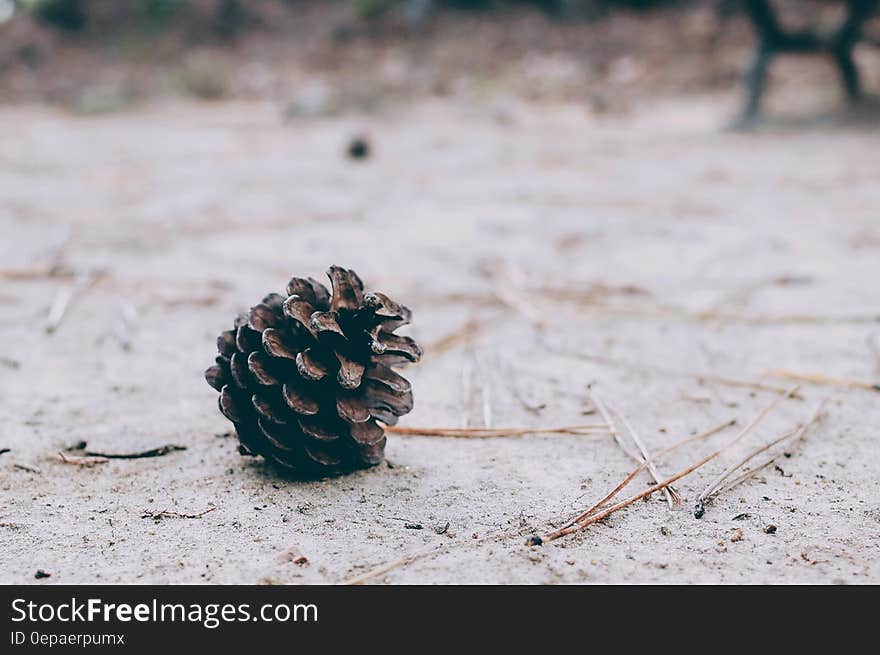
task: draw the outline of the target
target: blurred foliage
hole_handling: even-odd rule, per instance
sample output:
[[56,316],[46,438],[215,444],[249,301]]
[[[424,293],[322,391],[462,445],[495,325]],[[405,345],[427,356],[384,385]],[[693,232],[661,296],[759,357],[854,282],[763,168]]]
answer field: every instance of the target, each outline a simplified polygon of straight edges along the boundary
[[[226,37],[232,36],[249,22],[249,14],[259,2],[248,3],[244,0],[15,0],[18,7],[32,12],[37,18],[62,30],[73,32],[82,30],[92,23],[99,23],[103,26],[122,22],[161,29],[171,24],[175,18],[185,10],[199,12],[210,20],[215,32]],[[426,21],[433,11],[441,7],[490,11],[518,5],[532,5],[552,16],[598,15],[613,7],[644,9],[664,4],[673,4],[680,0],[331,0],[337,4],[349,3],[358,18],[371,20],[397,12],[411,23]],[[286,5],[293,11],[302,3],[297,0],[274,0],[277,4]]]

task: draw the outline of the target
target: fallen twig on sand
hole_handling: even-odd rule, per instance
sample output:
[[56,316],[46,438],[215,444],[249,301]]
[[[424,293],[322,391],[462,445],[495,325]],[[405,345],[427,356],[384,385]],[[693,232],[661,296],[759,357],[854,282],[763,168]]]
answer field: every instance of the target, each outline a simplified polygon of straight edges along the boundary
[[[629,432],[633,440],[637,445],[642,455],[644,461],[655,482],[659,482],[661,478],[652,459],[652,457],[638,434],[623,414],[615,410],[615,412]],[[672,486],[668,486],[663,490],[668,502],[670,509],[676,509],[680,507],[682,503],[680,495]]]
[[625,500],[618,503],[607,509],[588,516],[572,525],[556,530],[543,536],[530,538],[526,545],[539,545],[572,533],[604,519],[613,513],[630,505],[637,501],[650,495],[666,487],[696,470],[721,453],[723,449],[718,449],[674,475]]
[[362,574],[349,579],[341,583],[344,585],[361,585],[372,579],[426,557],[434,554],[438,554],[449,547],[446,543],[421,551],[417,552],[396,560],[372,569]]
[[[666,487],[696,470],[722,453],[743,439],[778,403],[783,397],[774,399],[771,403],[755,416],[751,422],[732,439],[723,446],[678,473],[639,493],[605,510],[592,513],[594,509],[600,506],[632,480],[648,463],[644,462],[627,476],[608,496],[592,508],[567,525],[543,536],[534,536],[528,540],[527,545],[539,545],[546,542],[551,541],[584,528],[605,518],[611,514],[630,505],[638,500]],[[784,397],[788,397],[797,390],[796,386]],[[702,506],[698,501],[698,508]]]
[[[414,553],[372,569],[362,574],[347,580],[342,583],[348,585],[361,585],[370,580],[430,556],[446,552],[450,547],[447,543]],[[735,424],[737,419],[731,419],[703,432],[689,436],[662,450],[655,453],[655,458],[669,453],[683,445],[707,438]],[[649,464],[644,460],[615,490],[600,501],[589,511],[593,511],[603,505]],[[500,537],[523,535],[524,529],[520,528],[506,533],[486,535],[476,541],[479,543],[491,538],[496,539]],[[662,485],[658,485],[639,495],[640,499],[676,481],[673,479],[664,480]],[[570,428],[557,428],[553,430],[567,430]],[[579,519],[575,519],[568,525],[572,525]],[[526,434],[534,432],[527,429]],[[601,423],[599,427],[606,428]],[[542,543],[538,537],[539,541],[532,543]],[[471,431],[466,429],[457,431]],[[595,428],[595,425],[587,427]]]
[[84,451],[84,455],[94,457],[100,457],[110,459],[138,459],[164,456],[172,452],[187,450],[186,446],[170,444],[145,451],[132,453],[105,453],[93,451]]
[[68,456],[59,451],[58,455],[62,463],[76,465],[84,467],[92,467],[98,464],[103,464],[109,462],[108,458],[100,456]]
[[835,377],[822,374],[799,372],[782,369],[772,369],[761,374],[765,377],[769,377],[782,378],[790,380],[819,385],[834,386],[855,389],[861,389],[873,391],[880,391],[880,383]]
[[[612,436],[621,449],[632,459],[638,463],[644,463],[655,482],[660,482],[661,478],[645,447],[638,436],[623,416],[618,412],[619,416],[641,452],[641,455],[633,451],[623,443],[622,439],[616,428],[612,417],[605,403],[592,389],[588,389],[591,400],[602,416]],[[664,488],[663,491],[671,510],[681,505],[681,500],[675,489]]]
[[766,444],[751,452],[736,463],[732,464],[719,475],[707,489],[699,497],[695,511],[695,518],[701,518],[705,511],[705,504],[720,493],[720,489],[724,481],[739,468],[745,465],[748,461],[762,452],[783,441],[790,438],[796,434],[799,428],[797,427],[788,431]]
[[[647,467],[648,461],[644,461],[634,469],[611,491],[585,511],[568,522],[563,528],[570,527],[587,518],[606,504],[624,488],[642,471]],[[682,439],[656,453],[654,457],[660,457],[670,453],[687,444],[708,438],[736,424],[737,419],[731,419],[705,431]]]
[[43,472],[37,467],[31,466],[19,463],[13,463],[13,467],[18,469],[37,474],[41,474]]
[[218,508],[215,506],[211,506],[203,511],[195,514],[190,514],[180,513],[175,511],[163,510],[156,512],[149,510],[145,510],[140,518],[151,518],[156,521],[159,521],[165,518],[172,518],[195,519],[200,518]]
[[541,435],[558,434],[587,436],[597,434],[608,434],[605,424],[587,424],[579,425],[545,428],[526,428],[522,427],[510,428],[446,428],[385,426],[386,432],[403,436],[428,436],[481,439],[499,437],[519,437],[527,435]]
[[[748,435],[779,402],[783,398],[791,397],[797,391],[799,387],[793,387],[786,395],[775,399],[755,416],[749,424],[745,426],[737,436],[721,449],[721,451],[727,450],[739,442]],[[695,518],[701,518],[705,512],[705,502],[707,497],[724,478],[724,473],[707,486],[699,496],[695,505],[694,514]]]
[[70,278],[76,276],[73,271],[57,265],[45,266],[16,267],[0,269],[0,280],[9,281],[30,280],[52,278]]
[[[790,445],[793,446],[800,442],[810,427],[821,420],[823,415],[822,411],[826,400],[822,400],[806,422],[785,434],[753,450],[736,465],[728,468],[728,476],[760,454],[785,441],[790,441]],[[740,484],[754,475],[759,471],[774,463],[779,456],[776,454],[745,471],[734,479],[723,484],[719,483],[705,500],[710,500]]]
[[[370,580],[423,559],[448,552],[453,546],[460,547],[467,545],[480,544],[490,540],[496,540],[500,538],[522,536],[525,530],[523,527],[513,529],[500,532],[491,532],[473,540],[450,543],[444,543],[421,550],[401,558],[374,568],[364,573],[339,583],[345,585],[360,585]],[[447,526],[437,534],[446,534]]]

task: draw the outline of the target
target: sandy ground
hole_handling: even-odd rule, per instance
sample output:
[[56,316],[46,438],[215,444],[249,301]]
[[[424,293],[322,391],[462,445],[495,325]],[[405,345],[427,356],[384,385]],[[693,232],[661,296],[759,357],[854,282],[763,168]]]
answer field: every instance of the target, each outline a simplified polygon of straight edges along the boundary
[[[731,418],[746,424],[775,394],[700,378],[702,374],[757,381],[766,369],[783,368],[868,380],[880,374],[868,341],[880,328],[880,225],[880,134],[860,126],[779,124],[747,136],[720,132],[731,98],[645,105],[629,117],[594,119],[574,105],[424,103],[378,117],[283,121],[277,104],[166,104],[100,117],[78,117],[38,107],[0,108],[0,256],[4,269],[62,262],[72,269],[104,268],[107,276],[75,300],[55,335],[44,331],[49,305],[70,279],[4,280],[0,286],[0,446],[12,450],[0,456],[0,583],[31,583],[38,568],[52,574],[40,583],[338,583],[415,554],[415,559],[370,580],[394,583],[880,583],[879,395],[869,391],[808,385],[768,416],[740,453],[806,419],[817,401],[829,396],[827,417],[788,458],[715,501],[700,521],[688,509],[703,486],[737,457],[729,453],[679,483],[687,507],[672,513],[659,497],[633,506],[578,534],[535,549],[523,546],[527,535],[549,529],[609,491],[633,465],[608,437],[534,436],[477,440],[391,436],[387,464],[349,476],[308,483],[283,480],[259,462],[241,457],[201,373],[213,359],[215,335],[239,312],[295,274],[320,275],[329,263],[344,264],[415,311],[411,333],[428,346],[424,362],[410,370],[417,402],[404,426],[545,426],[595,422],[585,388],[590,383],[623,411],[653,450]],[[160,458],[105,463],[89,469],[62,463],[55,453],[80,441],[99,451],[128,452],[172,443],[188,448]],[[731,430],[665,458],[660,472],[674,473],[735,434]],[[347,138],[360,130],[372,135],[376,156],[361,164],[343,157]],[[481,326],[471,341],[430,348],[471,321]],[[116,331],[128,306],[138,312],[125,350]],[[202,518],[148,519],[147,512],[198,513],[213,506]],[[304,567],[278,557],[293,546],[309,558]]]

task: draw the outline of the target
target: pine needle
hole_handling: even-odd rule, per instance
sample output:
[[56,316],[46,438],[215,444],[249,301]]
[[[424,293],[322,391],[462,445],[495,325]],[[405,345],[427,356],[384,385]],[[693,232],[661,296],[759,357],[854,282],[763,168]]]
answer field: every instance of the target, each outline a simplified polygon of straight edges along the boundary
[[861,389],[873,391],[880,391],[880,383],[876,383],[868,381],[842,378],[807,372],[799,372],[782,369],[775,369],[764,372],[763,376],[780,378],[818,385],[835,386],[853,389]]
[[723,448],[711,453],[672,476],[623,501],[616,504],[607,509],[591,515],[569,526],[562,528],[543,536],[530,539],[528,545],[537,545],[554,540],[577,531],[602,520],[614,513],[666,487],[693,472],[722,453]]
[[[807,421],[786,433],[753,450],[735,465],[728,468],[726,477],[731,475],[754,458],[781,443],[791,439],[791,447],[800,442],[810,427],[821,420],[824,406],[827,400],[823,400],[818,405]],[[710,500],[724,492],[733,488],[754,475],[759,471],[773,463],[779,455],[775,455],[760,464],[751,468],[727,484],[719,485],[705,500]]]
[[59,451],[58,455],[62,463],[76,465],[89,468],[99,464],[109,463],[109,458],[98,456],[69,456]]
[[[615,410],[619,418],[630,433],[633,440],[637,445],[650,472],[655,482],[659,482],[661,477],[653,461],[649,452],[638,434],[623,414]],[[674,488],[670,486],[663,489],[665,495],[668,503],[671,510],[681,507],[682,501],[680,496]]]
[[[655,482],[659,483],[661,478],[646,448],[638,435],[622,414],[616,412],[642,454],[635,452],[623,444],[621,437],[617,431],[610,413],[604,402],[592,389],[587,389],[592,401],[603,417],[614,439],[625,453],[638,463],[645,463],[648,470]],[[664,488],[663,491],[669,505],[670,510],[680,506],[681,502],[680,496],[674,489]]]
[[428,549],[414,553],[399,559],[374,568],[362,574],[347,580],[341,583],[343,585],[362,585],[367,581],[397,569],[434,554],[438,554],[447,547],[446,543],[439,546],[434,546]]
[[[722,448],[722,451],[726,450],[738,443],[748,435],[766,416],[780,401],[784,397],[789,397],[795,393],[799,387],[794,387],[789,390],[785,396],[776,398],[756,415],[752,420],[735,438]],[[697,510],[695,510],[695,515],[699,512],[701,517],[700,509],[707,497],[725,477],[723,473],[706,487],[697,499]]]
[[[681,471],[639,493],[604,510],[593,513],[597,509],[631,481],[648,464],[644,462],[627,476],[614,490],[592,508],[567,525],[543,536],[531,538],[526,544],[531,545],[537,545],[554,540],[584,528],[597,522],[649,495],[667,487],[674,482],[690,474],[724,452],[743,439],[778,403],[783,397],[775,399],[752,419],[736,436],[724,445]],[[798,387],[794,387],[784,397],[789,397],[797,391]],[[702,493],[698,507],[702,505],[703,496]],[[706,489],[711,490],[712,485]]]
[[425,436],[480,439],[500,437],[519,437],[527,435],[547,435],[554,434],[587,436],[608,433],[605,424],[587,424],[567,426],[542,428],[524,427],[498,428],[458,428],[386,426],[386,432],[402,436]]
[[[563,527],[568,527],[574,525],[587,518],[606,504],[624,488],[642,471],[647,467],[647,462],[642,462],[639,466],[632,470],[612,491],[607,494],[588,509],[570,521]],[[712,428],[703,432],[687,437],[676,442],[670,446],[656,453],[655,457],[662,457],[687,444],[696,441],[702,440],[714,435],[723,430],[736,424],[736,419],[731,419]]]

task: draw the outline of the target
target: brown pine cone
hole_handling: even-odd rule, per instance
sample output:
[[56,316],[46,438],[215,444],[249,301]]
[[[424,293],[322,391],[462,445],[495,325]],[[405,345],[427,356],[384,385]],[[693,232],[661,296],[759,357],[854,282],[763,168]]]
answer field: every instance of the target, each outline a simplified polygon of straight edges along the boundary
[[292,278],[287,287],[287,297],[272,293],[235,321],[234,328],[218,336],[219,357],[205,373],[206,381],[219,392],[219,410],[235,425],[243,454],[258,455],[299,477],[344,472],[377,464],[382,460],[386,441],[383,425],[393,425],[414,406],[410,383],[390,367],[419,360],[422,350],[411,338],[393,334],[395,329],[410,322],[411,311],[380,293],[365,293],[363,283],[353,271],[334,266],[328,270],[333,294],[315,279]]

